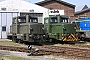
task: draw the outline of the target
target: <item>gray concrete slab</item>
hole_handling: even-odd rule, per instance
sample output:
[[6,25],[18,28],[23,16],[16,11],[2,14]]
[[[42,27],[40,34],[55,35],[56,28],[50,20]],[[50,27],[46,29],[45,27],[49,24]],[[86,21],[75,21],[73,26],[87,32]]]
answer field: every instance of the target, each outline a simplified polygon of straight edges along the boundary
[[11,55],[24,58],[27,58],[31,60],[81,60],[83,59],[78,59],[65,57],[57,56],[48,55],[40,56],[26,56],[30,53],[19,52],[13,51],[4,50],[0,50],[0,53],[6,55]]

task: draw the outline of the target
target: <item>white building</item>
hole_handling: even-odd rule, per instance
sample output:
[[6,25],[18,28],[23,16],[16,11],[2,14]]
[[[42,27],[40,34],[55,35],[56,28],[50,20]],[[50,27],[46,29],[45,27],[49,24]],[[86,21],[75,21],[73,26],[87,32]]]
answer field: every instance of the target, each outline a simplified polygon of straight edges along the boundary
[[[29,13],[42,13],[43,15],[41,16],[46,17],[48,16],[48,9],[45,8],[31,3],[24,0],[4,0],[0,2],[0,38],[7,38],[7,33],[11,32],[10,31],[10,26],[12,23],[12,17],[14,17],[19,16],[21,12],[23,12],[26,13],[24,12]],[[40,21],[43,23],[44,23],[44,21]]]

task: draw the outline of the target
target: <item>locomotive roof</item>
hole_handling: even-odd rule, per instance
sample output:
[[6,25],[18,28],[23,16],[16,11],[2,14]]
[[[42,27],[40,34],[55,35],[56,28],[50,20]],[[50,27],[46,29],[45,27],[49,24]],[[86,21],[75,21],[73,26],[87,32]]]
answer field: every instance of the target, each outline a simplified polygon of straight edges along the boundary
[[[60,16],[60,17],[65,18],[69,18],[69,16],[62,16],[64,15]],[[50,16],[50,19],[51,18],[55,18],[60,15],[56,15],[58,16]],[[49,18],[49,17],[45,17],[48,18]]]
[[[19,18],[26,18],[26,15],[22,16],[16,16]],[[33,18],[37,18],[38,17],[34,17],[29,15],[29,17]],[[15,18],[17,17],[12,17]]]
[[78,19],[80,20],[74,20],[71,22],[90,22],[90,20],[84,20]]

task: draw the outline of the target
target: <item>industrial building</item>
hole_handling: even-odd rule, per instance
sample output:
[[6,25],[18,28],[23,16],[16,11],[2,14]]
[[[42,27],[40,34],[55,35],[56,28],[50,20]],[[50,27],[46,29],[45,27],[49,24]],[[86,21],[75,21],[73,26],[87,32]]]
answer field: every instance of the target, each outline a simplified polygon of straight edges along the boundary
[[[75,5],[72,4],[61,0],[43,0],[41,1],[40,1],[36,3],[35,4],[39,5],[48,9],[52,11],[54,11],[54,15],[56,11],[56,13],[61,12],[60,13],[62,12],[62,14],[59,15],[65,15],[70,17],[69,22],[72,22],[70,21],[74,19]],[[58,11],[59,12],[57,12],[57,11]],[[51,13],[50,14],[51,16]],[[53,14],[52,13],[52,15],[53,15]]]
[[[4,0],[0,2],[0,38],[7,38],[7,35],[10,32],[10,26],[12,24],[12,17],[20,16],[20,15],[31,14],[32,16],[37,16],[37,17],[40,17],[40,19],[41,19],[39,22],[41,23],[44,23],[43,18],[48,16],[48,9],[45,8],[40,6],[39,6],[35,4],[33,4],[24,0]],[[42,20],[42,21],[41,20]]]
[[82,5],[77,7],[76,6],[75,13],[75,17],[90,17],[90,8],[86,5]]
[[42,0],[34,4],[31,3],[27,1],[23,0],[3,0],[1,1],[0,2],[0,38],[7,38],[7,35],[10,31],[10,26],[12,23],[12,18],[17,16],[26,15],[28,14],[32,16],[38,17],[39,21],[37,22],[42,23],[44,23],[44,17],[52,16],[55,15],[59,15],[57,14],[61,15],[65,15],[71,17],[69,18],[69,22],[70,22],[78,16],[84,15],[85,17],[85,15],[90,16],[89,11],[90,13],[90,7],[89,9],[86,5],[84,6],[83,7],[81,11],[75,11],[75,5],[71,4],[61,0]]

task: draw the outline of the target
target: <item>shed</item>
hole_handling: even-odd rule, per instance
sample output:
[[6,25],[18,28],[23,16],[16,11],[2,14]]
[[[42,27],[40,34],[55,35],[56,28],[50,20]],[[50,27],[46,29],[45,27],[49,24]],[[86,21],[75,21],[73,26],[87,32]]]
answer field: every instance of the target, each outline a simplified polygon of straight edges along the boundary
[[[38,14],[41,13],[39,14],[43,13],[42,14],[40,17],[47,17],[48,16],[47,11],[49,10],[45,8],[37,5],[35,4],[33,4],[24,0],[4,0],[0,2],[0,38],[7,38],[7,35],[10,31],[10,26],[12,23],[12,17],[20,16],[20,14],[24,12],[25,13],[31,13],[34,14],[32,13],[36,14],[34,13]],[[43,18],[42,19],[42,24],[43,22]]]

